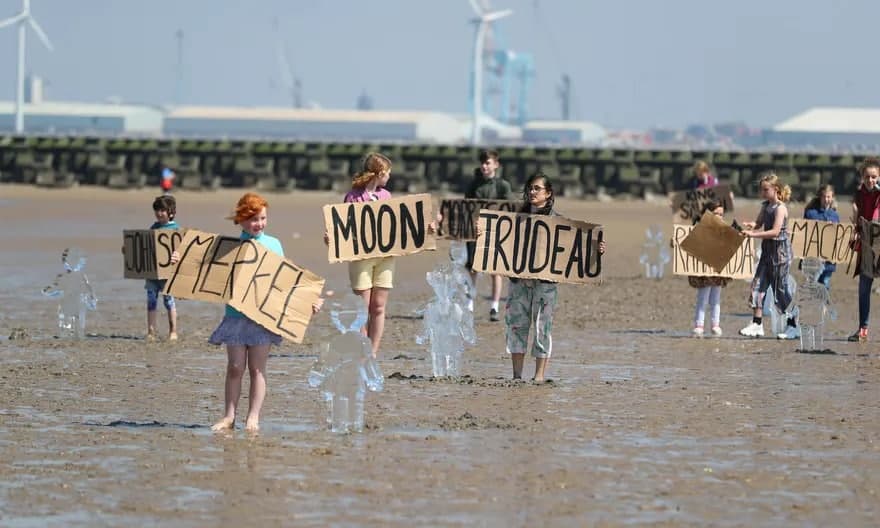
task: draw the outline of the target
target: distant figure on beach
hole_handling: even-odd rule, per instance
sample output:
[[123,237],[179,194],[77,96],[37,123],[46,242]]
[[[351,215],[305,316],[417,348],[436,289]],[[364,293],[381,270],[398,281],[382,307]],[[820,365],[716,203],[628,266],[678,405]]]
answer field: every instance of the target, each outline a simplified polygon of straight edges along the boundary
[[161,175],[160,186],[163,191],[163,193],[167,195],[171,193],[176,175],[172,169],[165,167],[162,171]]
[[697,190],[701,189],[714,187],[718,185],[718,179],[712,172],[708,163],[702,160],[698,160],[694,165],[692,170],[694,175],[692,183],[692,188]]
[[[146,279],[145,288],[147,295],[147,341],[153,341],[157,340],[158,297],[165,286],[166,280],[152,279]],[[175,220],[176,216],[176,199],[170,195],[163,195],[155,198],[152,205],[156,221],[151,225],[149,229],[171,229],[178,230],[179,227]],[[169,333],[169,342],[178,340],[177,327],[177,316],[175,298],[170,295],[162,295],[163,303],[168,315]]]
[[[480,165],[475,171],[474,177],[465,194],[465,198],[495,200],[514,200],[511,184],[496,173],[501,166],[498,153],[493,150],[483,150],[479,156]],[[500,299],[502,294],[503,282],[501,275],[490,275],[492,283],[491,293],[492,297],[489,314],[490,321],[500,321]],[[476,241],[467,241],[467,258],[466,267],[471,275],[471,282],[476,285],[477,272],[471,271],[476,248]],[[475,305],[472,298],[468,307],[472,312]],[[473,292],[476,293],[476,286]]]
[[[804,218],[810,220],[839,223],[840,220],[834,195],[834,187],[828,183],[819,187],[815,196],[805,207]],[[830,280],[833,273],[836,269],[836,264],[832,262],[825,262],[822,272],[818,276],[817,280],[830,290]]]

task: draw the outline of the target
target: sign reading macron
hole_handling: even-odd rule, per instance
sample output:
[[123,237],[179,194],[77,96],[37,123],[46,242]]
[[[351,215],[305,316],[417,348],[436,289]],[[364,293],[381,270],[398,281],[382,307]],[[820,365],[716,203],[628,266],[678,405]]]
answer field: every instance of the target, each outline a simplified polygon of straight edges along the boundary
[[602,255],[598,253],[598,244],[604,239],[601,225],[555,216],[510,213],[496,210],[481,210],[478,221],[482,231],[477,239],[473,270],[514,277],[542,279],[557,282],[580,283],[597,283],[601,281]]
[[254,240],[247,240],[189,229],[178,246],[180,259],[167,281],[163,293],[183,298],[228,304],[268,330],[296,343],[301,343],[312,314],[312,306],[317,300],[324,286],[324,279],[273,252]]
[[330,263],[362,260],[375,257],[405,255],[436,249],[436,236],[428,231],[431,216],[431,197],[427,194],[418,194],[397,198],[368,202],[332,204],[323,206],[325,229],[329,236],[328,259]]

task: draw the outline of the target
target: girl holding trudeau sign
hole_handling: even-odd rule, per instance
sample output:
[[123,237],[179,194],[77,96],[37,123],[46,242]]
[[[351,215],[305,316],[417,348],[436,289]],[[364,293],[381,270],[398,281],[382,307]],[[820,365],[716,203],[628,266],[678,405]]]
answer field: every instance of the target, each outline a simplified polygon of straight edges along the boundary
[[[804,218],[809,220],[839,223],[840,219],[836,208],[836,203],[834,199],[834,190],[830,183],[819,187],[816,196],[806,205],[804,213]],[[836,265],[832,262],[825,262],[823,271],[818,278],[818,282],[822,283],[829,290],[831,276],[836,269]]]
[[[530,350],[535,359],[535,381],[544,381],[546,370],[552,350],[552,339],[551,334],[554,311],[557,301],[557,283],[536,279],[524,279],[510,278],[509,290],[505,316],[507,352],[511,355],[514,379],[521,379],[526,351]],[[539,172],[526,181],[523,192],[523,205],[520,212],[525,213],[558,216],[554,208],[554,194],[552,184],[547,176]],[[603,240],[598,247],[598,253],[605,254],[605,244]],[[534,340],[531,344],[528,339],[533,336]]]
[[742,336],[759,337],[764,335],[762,320],[763,299],[768,287],[772,287],[778,312],[787,316],[787,330],[777,335],[778,339],[794,339],[800,336],[795,316],[788,311],[792,301],[792,296],[789,290],[788,278],[792,253],[787,228],[788,211],[785,203],[790,198],[791,190],[789,186],[782,183],[774,172],[767,172],[760,180],[761,195],[765,199],[755,222],[744,222],[744,236],[761,240],[761,254],[752,284],[751,305],[753,309],[753,321],[739,332]]
[[[365,333],[371,341],[373,357],[377,357],[378,351],[384,330],[386,305],[390,291],[393,287],[393,278],[395,266],[394,258],[389,256],[366,259],[349,263],[349,275],[351,287],[354,293],[363,299],[368,310],[368,319]],[[391,194],[385,187],[390,179],[391,163],[389,158],[379,153],[369,153],[362,159],[362,169],[352,178],[352,189],[344,196],[344,203],[377,201],[391,198]],[[326,233],[324,241],[328,241]]]
[[[862,251],[860,236],[860,224],[861,220],[872,222],[880,221],[880,189],[877,184],[880,179],[880,160],[873,158],[866,158],[860,166],[859,170],[862,180],[853,198],[852,215],[852,221],[856,228],[856,248],[858,252],[858,258],[856,262],[861,263]],[[848,337],[848,341],[855,342],[865,342],[868,338],[868,326],[870,311],[870,298],[873,281],[873,274],[864,272],[859,265],[858,269],[859,283],[858,291],[859,309],[859,328],[855,333]]]
[[[721,289],[727,285],[731,279],[723,277],[699,276],[688,276],[688,282],[690,286],[697,289],[693,333],[694,337],[704,337],[704,323],[707,305],[711,310],[711,331],[714,336],[721,336],[723,332],[720,326]],[[724,216],[724,207],[720,201],[710,201],[704,206],[703,213],[708,211],[720,217]],[[699,217],[693,223],[698,223]]]
[[[147,293],[147,322],[148,326],[147,341],[155,341],[157,332],[158,306],[158,298],[165,285],[166,280],[147,279],[145,283],[145,289]],[[178,225],[174,219],[176,215],[176,199],[170,195],[164,195],[156,198],[152,205],[156,220],[149,229],[179,229]],[[162,294],[163,304],[167,312],[169,327],[169,342],[178,340],[177,329],[177,316],[174,296]]]
[[[245,428],[249,431],[258,431],[260,413],[266,392],[266,366],[271,344],[280,344],[282,337],[267,330],[227,304],[224,318],[208,339],[210,343],[216,345],[226,344],[228,359],[225,386],[225,414],[222,419],[212,426],[212,431],[234,429],[236,409],[239,400],[244,369],[248,368],[250,375],[249,408]],[[284,255],[280,241],[264,232],[267,222],[267,201],[256,193],[246,193],[238,202],[231,218],[242,230],[240,240],[254,240],[280,256]]]

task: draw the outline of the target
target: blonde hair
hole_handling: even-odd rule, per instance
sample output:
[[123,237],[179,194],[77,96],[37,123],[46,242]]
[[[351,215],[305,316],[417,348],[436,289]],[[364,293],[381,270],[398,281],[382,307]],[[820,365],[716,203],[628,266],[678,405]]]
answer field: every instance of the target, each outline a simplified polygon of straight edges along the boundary
[[365,187],[374,179],[379,177],[384,173],[391,170],[392,165],[390,159],[386,156],[380,153],[374,152],[370,152],[363,157],[361,163],[361,171],[357,172],[352,179],[352,188],[361,189]]
[[698,160],[693,166],[692,170],[693,170],[694,175],[698,176],[706,172],[711,172],[710,166],[706,161],[702,160]]
[[791,196],[791,187],[780,180],[776,173],[772,171],[769,171],[764,173],[760,180],[759,184],[768,183],[776,189],[778,198],[783,202],[787,202]]
[[[815,195],[806,206],[804,210],[815,209],[820,209],[822,201],[822,195],[826,192],[831,192],[833,196],[835,193],[833,186],[830,184],[823,184],[825,185],[820,185]],[[837,210],[837,202],[833,198],[829,209]]]

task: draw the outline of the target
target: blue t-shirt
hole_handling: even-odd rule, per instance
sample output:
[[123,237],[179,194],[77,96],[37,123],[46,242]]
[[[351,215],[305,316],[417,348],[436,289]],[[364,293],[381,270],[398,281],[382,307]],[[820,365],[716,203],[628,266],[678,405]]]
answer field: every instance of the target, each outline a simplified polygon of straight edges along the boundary
[[179,225],[173,220],[172,220],[165,224],[160,224],[159,222],[155,222],[151,225],[149,229],[170,229],[179,230]]
[[[146,279],[145,285],[145,289],[154,289],[160,292],[164,287],[166,280],[152,279]],[[149,229],[170,229],[179,230],[179,225],[173,220],[172,220],[165,224],[161,224],[158,222],[154,222]]]
[[[810,220],[840,223],[839,213],[834,209],[828,208],[826,209],[806,209],[804,213],[804,218]],[[826,261],[824,267],[824,271],[829,272],[834,272],[836,269],[836,264]]]
[[[284,252],[280,241],[276,238],[262,232],[258,237],[254,237],[243,231],[240,236],[240,240],[255,240],[266,248],[279,256],[284,257]],[[225,315],[228,317],[245,317],[244,314],[228,305],[225,306]]]

